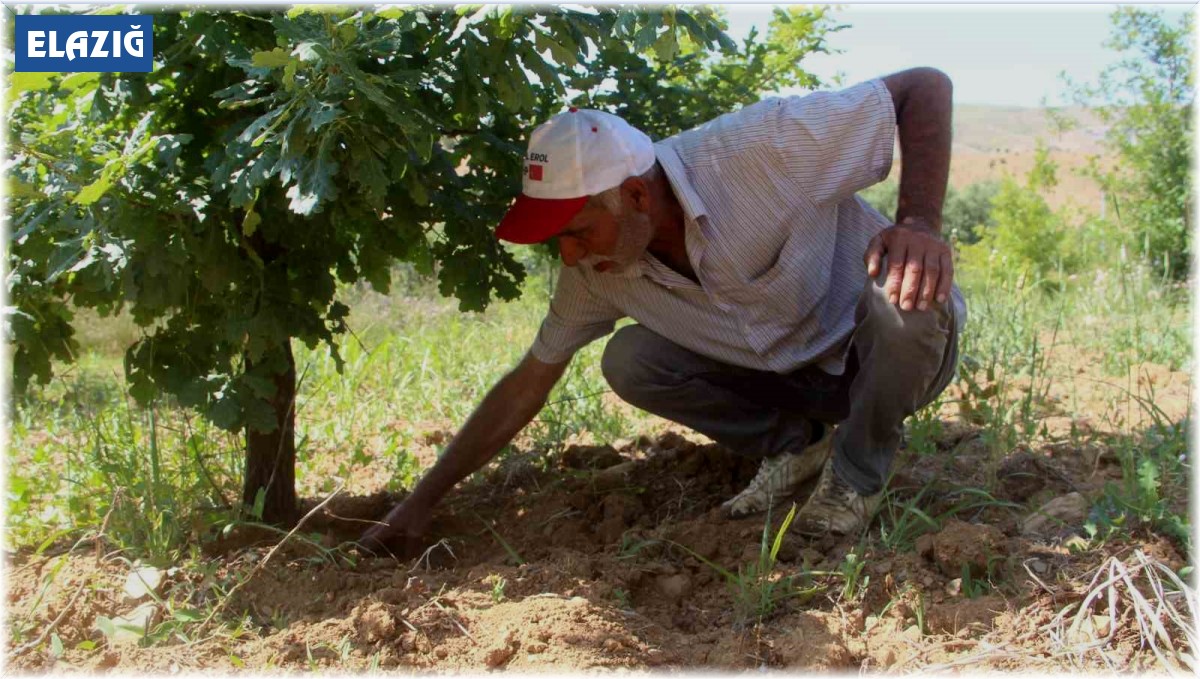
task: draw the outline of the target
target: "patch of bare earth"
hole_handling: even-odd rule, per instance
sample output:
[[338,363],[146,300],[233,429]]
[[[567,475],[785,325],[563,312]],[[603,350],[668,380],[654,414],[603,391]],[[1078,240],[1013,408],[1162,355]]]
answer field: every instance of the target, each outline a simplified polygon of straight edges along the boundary
[[[922,513],[944,517],[939,526],[893,551],[881,540],[881,517],[869,535],[809,540],[789,535],[780,554],[777,576],[796,575],[817,589],[815,595],[784,600],[765,616],[740,613],[730,583],[706,561],[734,571],[758,557],[764,518],[726,519],[718,505],[748,483],[758,465],[699,437],[675,431],[609,446],[573,446],[549,457],[516,451],[469,480],[442,505],[435,516],[428,553],[413,562],[364,557],[333,563],[299,540],[269,553],[277,538],[247,535],[207,545],[206,571],[170,573],[159,586],[156,624],[180,607],[207,612],[223,601],[222,619],[244,618],[240,629],[211,625],[185,643],[171,637],[151,646],[109,640],[96,629],[97,616],[120,617],[135,607],[122,589],[130,567],[97,548],[40,556],[17,554],[8,564],[10,631],[7,661],[16,670],[110,669],[137,671],[252,668],[429,671],[582,671],[668,669],[780,669],[905,671],[934,668],[1034,670],[1161,668],[1138,634],[1132,609],[1118,607],[1113,617],[1097,608],[1066,640],[1061,612],[1083,602],[1094,574],[1111,559],[1129,560],[1137,550],[1176,570],[1187,563],[1177,544],[1141,529],[1104,546],[1072,550],[1101,481],[1121,474],[1112,456],[1071,447],[1069,428],[1049,427],[1035,444],[994,457],[977,428],[949,412],[932,454],[903,451],[897,463],[891,514],[922,491]],[[304,529],[327,548],[357,537],[365,521],[379,518],[399,497],[381,493],[336,498]],[[854,597],[844,597],[846,555],[857,548],[864,562]],[[944,513],[972,497],[963,488],[988,488],[994,501],[949,516]],[[63,652],[32,643],[52,625]],[[1181,375],[1169,372],[1149,377],[1173,394]],[[1099,640],[1099,651],[1069,651],[1070,644]],[[794,499],[802,503],[811,488],[802,488]]]

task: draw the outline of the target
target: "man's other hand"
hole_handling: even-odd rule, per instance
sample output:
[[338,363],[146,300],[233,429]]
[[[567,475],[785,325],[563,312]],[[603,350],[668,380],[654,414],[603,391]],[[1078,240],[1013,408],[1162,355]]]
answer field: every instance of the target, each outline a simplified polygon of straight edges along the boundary
[[424,550],[426,539],[425,535],[431,520],[431,507],[412,505],[409,500],[405,500],[392,509],[383,520],[366,531],[357,542],[360,546],[377,557],[389,556],[403,560],[416,557]]
[[937,231],[924,220],[908,217],[898,224],[883,230],[870,241],[864,259],[868,275],[872,278],[879,276],[882,257],[887,254],[888,268],[885,290],[891,303],[898,304],[902,310],[927,310],[932,299],[944,304],[949,296],[953,279],[952,250],[941,238]]

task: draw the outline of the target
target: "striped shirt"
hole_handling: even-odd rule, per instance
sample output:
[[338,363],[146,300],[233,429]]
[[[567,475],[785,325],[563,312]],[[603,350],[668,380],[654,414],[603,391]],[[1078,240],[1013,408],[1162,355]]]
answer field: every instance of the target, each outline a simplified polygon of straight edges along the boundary
[[[854,193],[886,178],[891,167],[896,125],[893,101],[882,80],[874,80],[837,92],[822,92],[800,97],[766,99],[655,144],[656,156],[684,212],[686,251],[700,284],[678,274],[647,251],[630,276],[601,273],[586,267],[562,267],[549,310],[529,351],[544,363],[565,363],[580,347],[613,331],[616,320],[628,316],[665,338],[704,356],[743,367],[784,374],[813,363],[829,374],[841,374],[854,323],[854,310],[867,278],[862,258],[871,237],[892,223]],[[965,305],[956,285],[951,293],[959,326],[965,318]]]

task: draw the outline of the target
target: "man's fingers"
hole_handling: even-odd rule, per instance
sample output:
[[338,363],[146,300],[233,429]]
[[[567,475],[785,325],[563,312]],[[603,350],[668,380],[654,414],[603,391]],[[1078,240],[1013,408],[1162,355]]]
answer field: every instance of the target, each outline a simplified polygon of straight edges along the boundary
[[885,282],[884,289],[890,303],[895,304],[899,302],[902,283],[905,275],[905,265],[907,250],[898,249],[888,253],[888,274]]
[[904,267],[903,282],[899,295],[900,308],[906,311],[911,310],[915,307],[917,295],[919,293],[924,262],[920,255],[909,255]]
[[878,275],[881,257],[884,251],[882,233],[877,234],[870,240],[864,256],[864,263],[866,264],[868,276],[873,279]]
[[940,277],[941,267],[939,254],[935,252],[929,252],[925,254],[920,294],[917,306],[919,310],[923,311],[928,309],[940,284]]
[[945,303],[950,294],[953,277],[953,265],[952,258],[949,253],[942,253],[939,258],[942,270],[936,293],[938,303]]

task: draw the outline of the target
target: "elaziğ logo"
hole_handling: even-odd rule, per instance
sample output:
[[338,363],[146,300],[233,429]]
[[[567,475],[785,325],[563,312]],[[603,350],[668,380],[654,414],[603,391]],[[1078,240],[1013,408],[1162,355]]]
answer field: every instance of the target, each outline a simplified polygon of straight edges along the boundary
[[153,40],[153,17],[148,15],[114,15],[100,16],[68,15],[17,15],[15,29],[15,72],[150,72],[152,68]]

